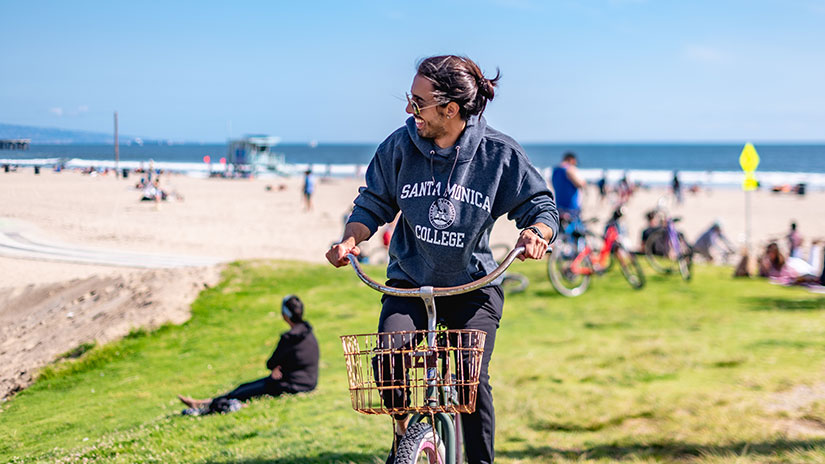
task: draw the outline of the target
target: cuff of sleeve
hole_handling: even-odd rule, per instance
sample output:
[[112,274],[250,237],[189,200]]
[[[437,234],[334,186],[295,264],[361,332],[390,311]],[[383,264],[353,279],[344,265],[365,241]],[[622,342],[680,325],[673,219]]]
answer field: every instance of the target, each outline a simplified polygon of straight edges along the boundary
[[540,217],[535,220],[535,223],[541,223],[549,227],[552,231],[552,237],[548,240],[547,240],[549,244],[552,244],[555,240],[557,236],[558,232],[558,223],[549,218]]
[[371,236],[376,232],[379,226],[380,221],[368,211],[362,208],[356,207],[351,214],[346,223],[351,223],[355,222],[360,223],[366,226],[369,230]]

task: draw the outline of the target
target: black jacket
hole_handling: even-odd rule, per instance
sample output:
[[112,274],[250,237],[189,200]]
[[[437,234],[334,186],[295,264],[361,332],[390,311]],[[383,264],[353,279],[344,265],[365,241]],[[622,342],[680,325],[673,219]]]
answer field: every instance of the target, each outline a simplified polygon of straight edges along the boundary
[[266,364],[268,369],[273,370],[276,366],[280,366],[283,376],[280,381],[296,391],[310,391],[316,387],[318,375],[319,351],[318,343],[312,331],[311,325],[305,321],[292,327],[289,331],[282,334],[278,345]]

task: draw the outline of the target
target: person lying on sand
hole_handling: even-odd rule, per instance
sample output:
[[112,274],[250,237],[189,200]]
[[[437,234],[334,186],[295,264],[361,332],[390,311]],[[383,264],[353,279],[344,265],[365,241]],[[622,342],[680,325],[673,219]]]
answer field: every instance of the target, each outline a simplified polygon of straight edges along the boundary
[[278,345],[266,364],[272,374],[257,380],[242,384],[226,394],[210,399],[195,399],[181,395],[177,396],[188,408],[181,411],[185,415],[202,415],[217,412],[231,412],[240,409],[241,403],[249,399],[267,395],[275,397],[285,394],[313,391],[317,384],[319,353],[318,343],[308,322],[304,320],[304,305],[297,296],[289,295],[283,299],[281,310],[283,319],[290,326],[290,330],[282,334]]

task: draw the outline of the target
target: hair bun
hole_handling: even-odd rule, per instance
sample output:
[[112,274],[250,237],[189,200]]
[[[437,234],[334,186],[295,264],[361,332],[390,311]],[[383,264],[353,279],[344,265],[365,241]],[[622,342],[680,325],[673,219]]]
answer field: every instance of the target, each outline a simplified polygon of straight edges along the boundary
[[482,76],[478,80],[478,88],[481,95],[488,99],[492,99],[494,95],[494,89],[493,85],[490,80]]
[[465,119],[470,116],[482,114],[488,101],[494,99],[494,89],[500,77],[499,69],[493,79],[486,78],[478,65],[468,58],[452,55],[427,57],[417,65],[417,74],[433,83],[432,93],[434,100],[441,104],[456,102],[459,106],[460,118]]

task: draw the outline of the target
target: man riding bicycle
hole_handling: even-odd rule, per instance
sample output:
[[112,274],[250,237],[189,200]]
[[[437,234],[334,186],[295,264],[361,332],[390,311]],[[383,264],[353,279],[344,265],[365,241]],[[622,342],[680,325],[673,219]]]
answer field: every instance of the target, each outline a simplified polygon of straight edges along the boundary
[[[522,231],[516,245],[526,247],[521,258],[541,259],[558,231],[558,215],[552,195],[542,177],[529,161],[522,148],[511,138],[489,127],[482,115],[488,101],[493,99],[499,76],[488,80],[474,62],[466,58],[450,55],[427,58],[420,62],[407,101],[406,113],[413,115],[380,145],[366,172],[366,187],[361,188],[341,241],[325,254],[335,267],[345,266],[347,253],[359,254],[358,244],[372,236],[382,224],[392,221],[399,210],[401,214],[390,244],[387,285],[398,287],[451,286],[465,284],[490,273],[496,266],[489,245],[490,232],[496,219],[505,213]],[[467,294],[441,298],[438,303],[443,324],[452,329],[478,329],[487,333],[475,413],[462,415],[465,442],[473,445],[466,449],[469,463],[493,463],[494,409],[487,371],[503,307],[503,295],[498,280],[489,286]],[[383,296],[378,332],[389,332],[426,329],[426,315],[422,300],[389,296]],[[405,434],[408,417],[399,415],[396,419],[396,436]],[[385,402],[399,401],[390,394],[384,397]],[[391,452],[387,462],[393,462],[395,455]]]

